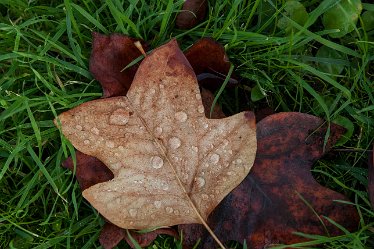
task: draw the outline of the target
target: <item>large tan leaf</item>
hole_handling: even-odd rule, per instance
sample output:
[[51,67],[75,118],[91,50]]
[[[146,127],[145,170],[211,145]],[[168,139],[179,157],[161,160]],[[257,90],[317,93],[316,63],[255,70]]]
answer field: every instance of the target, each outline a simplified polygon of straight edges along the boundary
[[223,198],[245,178],[254,162],[256,147],[256,136],[254,115],[250,112],[245,112],[223,119],[209,119],[205,117],[201,97],[194,72],[174,40],[156,50],[144,59],[126,96],[95,100],[83,104],[59,116],[64,134],[79,151],[96,157],[107,165],[114,174],[114,179],[107,182],[97,184],[85,190],[82,195],[106,218],[114,224],[123,228],[136,229],[191,223],[202,223]]

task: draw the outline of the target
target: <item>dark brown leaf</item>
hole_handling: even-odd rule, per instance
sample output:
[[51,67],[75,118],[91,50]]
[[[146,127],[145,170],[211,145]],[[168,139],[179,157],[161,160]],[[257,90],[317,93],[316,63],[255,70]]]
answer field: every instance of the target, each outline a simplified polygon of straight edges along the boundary
[[99,240],[101,245],[106,249],[110,249],[115,247],[119,242],[125,238],[125,234],[126,234],[125,230],[119,227],[107,222],[103,227],[100,234]]
[[182,12],[179,13],[176,20],[176,24],[178,28],[183,29],[189,29],[195,26],[204,19],[206,14],[208,2],[207,0],[186,0],[182,8]]
[[[82,191],[96,184],[108,181],[114,178],[113,174],[106,165],[96,158],[85,154],[77,150],[76,153],[76,177],[80,185]],[[73,171],[74,167],[73,161],[71,157],[63,162],[63,167],[67,168]]]
[[[185,51],[185,55],[188,60],[193,68],[198,78],[200,85],[206,88],[215,90],[221,86],[221,85],[217,83],[223,83],[224,80],[229,71],[230,67],[230,63],[227,55],[224,49],[224,47],[212,39],[210,38],[203,38],[198,41],[191,47]],[[237,82],[234,75],[232,75],[228,85],[235,85]]]
[[[224,199],[208,218],[208,223],[218,237],[223,241],[234,240],[242,243],[245,239],[249,248],[264,248],[272,244],[289,244],[307,240],[292,233],[296,231],[311,234],[329,235],[334,236],[343,233],[323,217],[328,217],[350,230],[355,230],[358,225],[358,216],[354,207],[333,201],[338,200],[349,201],[342,195],[318,184],[312,176],[310,170],[313,163],[323,156],[323,145],[325,130],[319,127],[324,123],[321,119],[310,115],[298,113],[279,113],[268,117],[259,122],[257,127],[258,149],[255,163],[251,172],[241,184]],[[213,241],[202,227],[197,225],[180,225],[186,245],[190,247],[201,237],[202,248],[214,248]],[[345,131],[342,127],[334,125],[331,128],[331,135],[326,148],[328,150]]]
[[90,62],[90,71],[93,75],[100,83],[103,89],[103,97],[109,97],[125,95],[131,84],[137,69],[138,65],[134,65],[126,70],[122,71],[126,66],[141,55],[141,53],[134,43],[137,39],[132,38],[118,34],[113,34],[109,36],[104,35],[94,32],[93,35],[93,47]]
[[[179,236],[178,232],[171,228],[161,228],[156,230],[145,233],[139,233],[135,231],[131,231],[129,232],[132,238],[136,240],[139,245],[143,248],[148,246],[155,240],[157,236],[162,234],[164,235],[168,235],[173,236],[173,237],[178,239],[180,237]],[[126,242],[133,248],[135,248],[128,235],[126,233],[125,238]]]
[[374,147],[373,145],[373,150],[369,152],[368,170],[368,188],[369,198],[371,202],[372,207],[374,208]]

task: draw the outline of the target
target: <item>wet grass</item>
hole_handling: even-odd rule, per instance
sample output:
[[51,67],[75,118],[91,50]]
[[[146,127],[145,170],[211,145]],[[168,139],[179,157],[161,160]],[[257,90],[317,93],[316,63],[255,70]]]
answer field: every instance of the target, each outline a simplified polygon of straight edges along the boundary
[[[91,33],[95,31],[107,34],[117,32],[149,41],[153,49],[175,36],[184,50],[200,37],[212,37],[224,45],[234,68],[235,74],[241,77],[240,85],[236,88],[217,92],[217,101],[229,115],[245,109],[258,110],[268,106],[276,111],[298,111],[318,116],[330,122],[338,122],[348,128],[351,133],[336,149],[334,157],[320,160],[313,169],[313,174],[320,183],[347,195],[357,207],[361,219],[358,231],[333,238],[307,235],[313,241],[294,245],[305,248],[322,243],[327,248],[372,248],[374,243],[373,234],[374,212],[369,203],[367,192],[367,151],[372,149],[374,120],[374,31],[366,32],[361,26],[361,19],[354,31],[339,39],[330,38],[328,34],[337,30],[325,30],[321,22],[321,15],[337,1],[327,0],[302,1],[310,14],[304,26],[290,20],[294,32],[287,34],[275,25],[282,16],[282,1],[236,0],[210,1],[209,15],[205,21],[191,30],[180,30],[175,27],[175,18],[184,1],[122,1],[118,0],[46,1],[0,0],[0,244],[0,248],[99,248],[98,237],[103,221],[92,207],[82,199],[79,187],[71,173],[60,167],[62,161],[73,153],[73,147],[59,132],[52,121],[56,115],[82,103],[100,97],[101,89],[88,70],[88,63],[91,47]],[[175,248],[177,244],[172,238],[160,236],[151,248]],[[338,56],[328,56],[318,52],[322,45],[338,52]],[[339,64],[340,72],[328,71],[323,67]],[[374,9],[369,0],[364,8]],[[124,243],[119,248],[128,248]]]

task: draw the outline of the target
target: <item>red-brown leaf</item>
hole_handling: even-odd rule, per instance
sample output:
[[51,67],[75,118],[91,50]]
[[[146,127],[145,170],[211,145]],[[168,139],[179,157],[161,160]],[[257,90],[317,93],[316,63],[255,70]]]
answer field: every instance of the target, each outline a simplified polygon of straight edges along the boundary
[[182,12],[179,13],[176,20],[176,24],[178,28],[183,29],[189,29],[195,26],[204,19],[206,14],[208,2],[207,0],[186,0],[182,8]]
[[[208,38],[203,38],[192,45],[189,49],[185,51],[185,55],[188,60],[193,68],[199,80],[199,84],[210,89],[216,89],[220,87],[220,84],[217,84],[223,82],[230,69],[230,63],[227,55],[224,49],[224,47],[212,39]],[[231,75],[232,79],[229,81],[229,85],[236,84],[235,76]],[[200,77],[205,75],[210,74],[216,77]]]
[[134,65],[126,70],[122,71],[126,66],[141,55],[141,53],[134,43],[137,39],[118,34],[113,34],[108,36],[93,32],[93,44],[92,53],[90,59],[90,71],[93,75],[100,83],[103,89],[103,97],[109,97],[125,95],[131,84],[134,76],[137,70],[138,65]]
[[125,230],[119,227],[107,222],[103,227],[100,234],[99,239],[100,244],[106,249],[110,249],[115,247],[118,243],[125,238]]
[[[289,244],[307,240],[292,233],[297,231],[310,234],[327,235],[320,218],[324,223],[330,235],[334,236],[342,233],[339,229],[327,221],[324,216],[328,217],[350,230],[355,230],[358,225],[358,216],[354,207],[333,201],[338,200],[349,201],[342,195],[318,184],[312,176],[310,170],[313,163],[323,156],[323,145],[325,130],[319,128],[324,122],[320,119],[310,115],[298,113],[280,113],[267,117],[257,124],[258,149],[256,159],[252,170],[245,180],[224,199],[208,219],[208,223],[218,237],[223,241],[234,240],[242,243],[245,239],[249,248],[264,248],[269,245],[282,243]],[[180,225],[186,245],[190,247],[201,237],[202,248],[214,248],[214,243],[201,226],[197,225]],[[345,131],[342,127],[334,125],[331,128],[331,135],[326,148],[328,150]],[[311,210],[308,204],[314,209],[318,216]],[[302,199],[307,200],[308,206]]]
[[[139,245],[143,248],[148,246],[155,240],[158,235],[168,235],[173,236],[173,237],[178,239],[180,237],[179,236],[178,232],[171,228],[161,228],[156,230],[141,234],[134,231],[129,232],[132,238],[136,240]],[[135,248],[135,247],[126,233],[125,238],[126,242],[133,248]]]
[[[108,169],[106,165],[96,158],[85,154],[77,150],[76,153],[76,177],[80,185],[82,191],[96,184],[104,182],[111,180],[114,176],[112,172]],[[70,157],[63,162],[63,167],[67,168],[73,171],[74,167],[73,161],[71,157]]]

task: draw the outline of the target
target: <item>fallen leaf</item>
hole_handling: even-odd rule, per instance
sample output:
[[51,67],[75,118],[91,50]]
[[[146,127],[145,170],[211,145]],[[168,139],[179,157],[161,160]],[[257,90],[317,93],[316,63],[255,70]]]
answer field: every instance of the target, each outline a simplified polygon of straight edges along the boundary
[[[134,231],[129,231],[130,235],[134,240],[138,242],[139,246],[143,248],[148,246],[155,240],[158,235],[167,235],[172,236],[175,238],[179,238],[179,236],[178,232],[170,228],[161,228],[156,230],[145,233],[141,233]],[[135,248],[128,235],[127,236],[127,233],[125,238],[127,243],[133,248]]]
[[[334,201],[338,200],[349,201],[346,197],[318,184],[313,177],[310,171],[312,164],[323,156],[323,146],[325,130],[320,128],[324,121],[311,115],[296,113],[279,113],[267,117],[257,124],[258,149],[254,166],[247,178],[223,200],[208,218],[208,224],[219,238],[223,241],[235,240],[242,243],[245,239],[249,248],[266,248],[273,244],[290,244],[308,240],[293,233],[298,232],[310,234],[330,235],[335,236],[343,233],[324,217],[328,217],[351,231],[357,229],[358,223],[358,216],[355,207]],[[214,243],[201,225],[180,225],[186,246],[191,248],[200,237],[202,248],[214,248]],[[344,132],[344,128],[332,124],[330,138],[326,148],[327,151]]]
[[[94,73],[98,80],[103,79],[101,83],[104,93],[103,98],[120,95],[126,93],[132,81],[134,74],[130,71],[120,72],[118,69],[124,68],[136,54],[134,55],[135,48],[130,44],[137,39],[117,34],[111,36],[107,36],[93,32],[94,43],[91,59],[91,69],[95,70]],[[201,75],[212,71],[227,74],[229,66],[223,47],[219,44],[211,39],[203,39],[198,41],[186,52],[192,63],[192,67],[198,69]],[[113,174],[101,161],[96,158],[77,151],[76,160],[76,177],[82,190],[101,182],[107,181],[113,178]],[[112,248],[122,240],[113,235],[120,234],[124,235],[123,229],[108,222],[104,226],[101,234],[100,241],[101,245],[106,248]],[[201,88],[202,101],[205,109],[206,116],[209,117],[210,108],[214,98],[213,94],[208,90]],[[204,60],[197,60],[193,57],[199,55],[199,50],[204,52],[208,51],[215,56],[217,60],[210,60],[211,64],[207,64]],[[219,105],[215,105],[211,118],[221,118],[225,117]],[[73,171],[74,167],[72,158],[70,157],[64,161],[63,166]],[[219,83],[223,82],[222,78],[218,79],[209,78],[210,85],[218,87]],[[106,80],[109,78],[122,80],[116,80],[113,88],[113,81]],[[104,46],[104,43],[110,41],[110,47]],[[132,70],[137,70],[138,66],[136,63]],[[201,83],[208,82],[204,78]],[[102,63],[103,57],[106,63]],[[110,236],[103,236],[108,233]],[[99,75],[104,72],[103,76]],[[117,241],[115,244],[112,240]],[[112,69],[117,68],[117,71]]]
[[103,97],[108,97],[125,95],[130,87],[137,69],[137,64],[130,67],[125,70],[123,70],[127,65],[143,54],[139,50],[134,43],[139,40],[118,34],[113,34],[109,36],[94,32],[93,35],[93,44],[92,53],[90,59],[90,71],[93,75],[100,83],[103,89]]
[[118,243],[125,238],[126,231],[123,229],[110,223],[106,223],[103,227],[100,234],[99,239],[99,241],[102,247],[106,249],[110,249],[115,247]]
[[207,119],[204,114],[204,110],[195,76],[190,65],[178,47],[176,41],[171,42],[157,49],[144,59],[139,68],[127,96],[95,100],[83,104],[59,116],[62,126],[62,131],[75,147],[84,153],[96,157],[107,165],[114,174],[113,180],[95,185],[85,190],[82,195],[106,218],[116,225],[124,228],[141,229],[152,227],[167,226],[184,223],[204,223],[208,215],[228,193],[244,179],[252,165],[256,149],[256,142],[254,118],[252,112],[245,112],[223,119]]
[[[214,40],[210,38],[202,38],[185,51],[185,55],[188,60],[193,68],[195,73],[198,77],[199,80],[199,84],[206,88],[210,89],[215,90],[221,86],[221,85],[217,83],[223,83],[229,71],[230,67],[230,63],[227,55],[223,46]],[[235,78],[236,76],[232,75],[228,83],[228,86],[235,85],[239,82]]]
[[[106,249],[111,249],[118,245],[121,240],[125,239],[128,244],[129,244],[131,248],[136,248],[127,234],[125,229],[120,228],[110,223],[106,223],[103,227],[99,237],[100,244]],[[151,244],[155,240],[157,236],[162,234],[172,236],[179,239],[179,234],[175,230],[171,228],[161,228],[145,233],[140,233],[133,231],[129,231],[130,236],[142,247],[145,247]]]
[[[114,176],[112,172],[108,168],[106,165],[96,158],[85,154],[79,151],[76,151],[76,177],[78,181],[82,191],[94,185],[99,183],[104,182],[111,180]],[[63,167],[70,169],[72,172],[74,169],[74,165],[73,161],[71,157],[64,161]]]
[[374,208],[374,147],[373,145],[373,149],[370,153],[369,151],[368,169],[368,188],[369,198],[371,202],[372,207]]
[[189,29],[194,27],[195,26],[205,18],[206,13],[208,5],[208,1],[206,0],[185,0],[184,5],[183,3],[182,11],[177,15],[176,22],[177,27],[181,29]]

